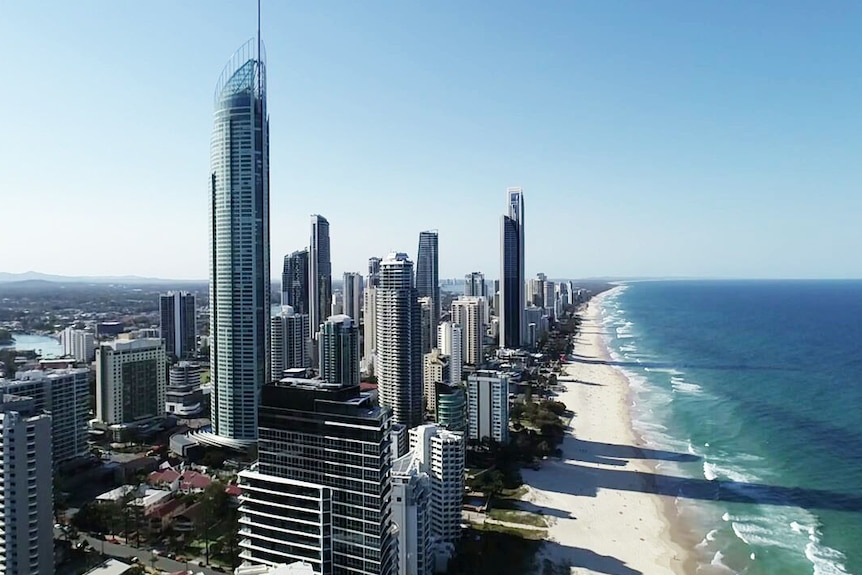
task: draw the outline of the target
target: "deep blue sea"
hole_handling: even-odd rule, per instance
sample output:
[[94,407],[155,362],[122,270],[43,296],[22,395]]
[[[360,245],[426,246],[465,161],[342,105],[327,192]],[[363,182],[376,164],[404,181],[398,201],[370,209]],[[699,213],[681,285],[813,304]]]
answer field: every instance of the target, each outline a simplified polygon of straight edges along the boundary
[[659,458],[658,471],[672,479],[659,479],[658,490],[676,496],[675,507],[691,537],[700,560],[699,573],[743,573],[749,575],[862,574],[862,281],[678,281],[631,283],[614,291],[604,300],[603,313],[611,356],[632,382],[632,415],[635,428],[650,447],[667,452]]

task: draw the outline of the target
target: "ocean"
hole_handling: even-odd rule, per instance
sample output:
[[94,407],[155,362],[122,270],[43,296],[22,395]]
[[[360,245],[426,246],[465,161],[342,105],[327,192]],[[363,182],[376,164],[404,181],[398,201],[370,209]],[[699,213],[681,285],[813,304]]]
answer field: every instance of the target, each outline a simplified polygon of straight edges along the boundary
[[700,574],[799,575],[862,574],[862,281],[669,281],[630,283],[612,292],[602,303],[606,340],[613,360],[631,381],[632,422],[647,446],[657,451],[657,478],[655,490],[673,495],[679,523],[696,545]]

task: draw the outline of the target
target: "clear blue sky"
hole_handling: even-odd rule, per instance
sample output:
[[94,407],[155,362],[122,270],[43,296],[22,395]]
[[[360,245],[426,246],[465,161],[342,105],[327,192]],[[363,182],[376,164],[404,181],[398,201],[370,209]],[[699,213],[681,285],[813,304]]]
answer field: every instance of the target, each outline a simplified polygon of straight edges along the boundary
[[[507,185],[525,187],[528,272],[560,277],[623,276],[862,277],[862,41],[862,2],[794,1],[438,1],[263,1],[271,132],[271,237],[275,276],[283,254],[307,245],[310,213],[321,213],[331,221],[333,272],[365,271],[367,258],[396,249],[415,255],[419,230],[440,231],[441,277],[455,277],[476,269],[497,277],[499,225]],[[207,278],[207,184],[214,85],[225,62],[255,31],[255,1],[0,1],[0,47],[4,56],[0,97],[0,271],[93,275],[133,274],[175,278]]]

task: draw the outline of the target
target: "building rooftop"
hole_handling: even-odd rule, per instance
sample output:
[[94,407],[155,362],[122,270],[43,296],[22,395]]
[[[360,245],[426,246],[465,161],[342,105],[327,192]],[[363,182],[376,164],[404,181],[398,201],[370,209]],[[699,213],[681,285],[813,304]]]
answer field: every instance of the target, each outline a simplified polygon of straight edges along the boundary
[[90,570],[85,573],[85,575],[123,575],[129,571],[132,567],[132,565],[122,562],[116,559],[111,558]]
[[259,565],[246,565],[238,567],[234,572],[234,575],[318,575],[311,564],[303,562],[296,562],[289,564],[281,564],[273,566]]

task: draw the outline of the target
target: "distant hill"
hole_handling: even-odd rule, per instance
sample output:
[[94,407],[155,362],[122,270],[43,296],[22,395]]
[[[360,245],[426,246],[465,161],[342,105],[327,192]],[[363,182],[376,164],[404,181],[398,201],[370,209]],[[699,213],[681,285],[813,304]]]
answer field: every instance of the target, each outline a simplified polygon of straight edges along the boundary
[[159,278],[142,277],[133,275],[117,276],[66,276],[47,274],[31,271],[21,273],[16,273],[0,272],[0,283],[18,282],[27,281],[41,281],[63,283],[117,283],[137,285],[148,284],[202,283],[207,283],[207,280],[174,280]]

